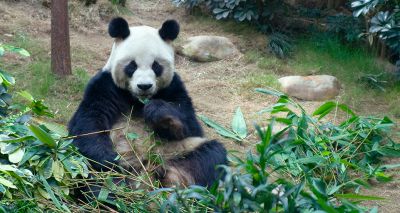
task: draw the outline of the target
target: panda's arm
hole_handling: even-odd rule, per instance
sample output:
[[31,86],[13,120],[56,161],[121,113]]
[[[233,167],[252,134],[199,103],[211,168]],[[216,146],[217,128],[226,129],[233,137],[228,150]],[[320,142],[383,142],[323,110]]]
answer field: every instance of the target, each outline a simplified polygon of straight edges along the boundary
[[91,79],[86,89],[84,97],[76,112],[69,123],[69,134],[72,136],[76,136],[73,143],[77,146],[82,154],[92,160],[100,164],[92,163],[93,167],[98,170],[108,170],[116,161],[117,153],[113,150],[113,146],[108,132],[81,136],[87,134],[106,130],[110,130],[122,113],[127,110],[132,106],[129,94],[122,90],[116,87],[112,80],[110,72],[100,72]]
[[179,76],[176,73],[170,86],[158,92],[149,103],[145,105],[143,112],[146,123],[150,125],[159,136],[168,140],[180,140],[187,137],[202,137],[203,135],[202,129],[198,121],[197,121],[191,99],[188,94]]

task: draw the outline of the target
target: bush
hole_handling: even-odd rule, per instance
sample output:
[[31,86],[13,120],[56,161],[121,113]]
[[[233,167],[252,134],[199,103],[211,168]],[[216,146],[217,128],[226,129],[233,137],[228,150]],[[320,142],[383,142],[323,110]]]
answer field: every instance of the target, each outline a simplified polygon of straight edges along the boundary
[[370,37],[371,42],[374,35],[384,42],[394,53],[398,58],[395,60],[400,60],[400,6],[397,0],[353,0],[351,5],[354,11],[353,14],[356,17],[363,16],[367,21],[369,25],[369,29],[367,29],[366,35]]

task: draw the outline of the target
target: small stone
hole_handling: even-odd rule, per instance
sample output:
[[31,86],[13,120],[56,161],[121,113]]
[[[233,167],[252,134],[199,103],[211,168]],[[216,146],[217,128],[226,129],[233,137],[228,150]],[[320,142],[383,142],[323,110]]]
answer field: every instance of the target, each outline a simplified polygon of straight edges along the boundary
[[315,75],[311,76],[289,76],[283,77],[278,80],[281,85],[281,90],[291,96],[304,100],[313,101],[322,101],[332,99],[338,95],[340,91],[340,85],[336,77],[328,75]]
[[215,61],[227,58],[234,55],[238,53],[238,51],[234,44],[226,37],[216,36],[195,36],[187,39],[181,47],[178,47],[178,53],[179,53],[193,60],[201,62],[206,62]]

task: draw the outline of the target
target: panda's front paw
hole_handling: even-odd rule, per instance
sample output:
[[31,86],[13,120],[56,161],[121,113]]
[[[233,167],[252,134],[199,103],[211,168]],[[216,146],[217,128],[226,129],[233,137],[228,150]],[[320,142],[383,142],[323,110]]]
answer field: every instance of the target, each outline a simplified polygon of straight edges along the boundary
[[145,122],[148,123],[159,136],[168,139],[172,139],[179,140],[184,138],[184,125],[179,117],[177,112],[172,105],[164,101],[160,100],[151,100],[144,108],[144,114]]

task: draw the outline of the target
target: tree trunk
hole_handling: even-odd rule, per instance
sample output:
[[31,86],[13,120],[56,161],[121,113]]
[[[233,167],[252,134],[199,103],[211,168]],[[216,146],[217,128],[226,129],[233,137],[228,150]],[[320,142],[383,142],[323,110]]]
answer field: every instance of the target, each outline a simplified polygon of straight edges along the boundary
[[68,11],[68,0],[52,0],[51,5],[51,64],[52,72],[62,76],[68,75],[72,74],[71,69],[70,44],[69,39]]

